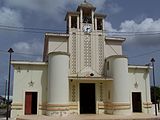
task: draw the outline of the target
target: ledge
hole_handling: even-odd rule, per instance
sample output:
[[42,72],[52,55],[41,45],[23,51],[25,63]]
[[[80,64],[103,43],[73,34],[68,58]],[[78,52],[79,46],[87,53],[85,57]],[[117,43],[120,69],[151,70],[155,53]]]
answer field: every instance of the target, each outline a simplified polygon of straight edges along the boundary
[[14,65],[48,65],[47,62],[38,62],[24,61],[11,61],[11,64]]

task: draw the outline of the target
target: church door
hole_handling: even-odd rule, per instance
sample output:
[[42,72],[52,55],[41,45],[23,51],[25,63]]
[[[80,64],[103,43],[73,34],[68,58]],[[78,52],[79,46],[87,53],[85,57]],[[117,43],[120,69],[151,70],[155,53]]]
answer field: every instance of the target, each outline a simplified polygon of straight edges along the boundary
[[96,112],[96,108],[95,93],[95,84],[93,83],[80,83],[80,114],[95,114]]
[[141,96],[141,92],[133,92],[132,95],[132,104],[133,112],[142,112],[142,105]]
[[33,114],[37,114],[37,92],[26,92],[25,95],[25,113],[26,115]]

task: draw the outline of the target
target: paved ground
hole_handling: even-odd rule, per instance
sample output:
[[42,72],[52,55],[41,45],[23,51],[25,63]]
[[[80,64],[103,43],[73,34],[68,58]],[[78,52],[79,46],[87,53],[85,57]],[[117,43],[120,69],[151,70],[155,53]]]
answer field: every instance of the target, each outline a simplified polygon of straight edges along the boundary
[[[41,115],[37,116],[38,115],[29,115],[21,116],[16,119],[17,118],[9,118],[9,120],[160,120],[160,115],[157,116],[145,114],[139,113],[135,113],[131,115],[122,115],[124,116],[120,115],[95,115],[91,114],[83,115],[72,115],[60,117],[53,117]],[[0,120],[6,120],[5,116],[0,116]]]
[[[18,117],[16,120],[156,120],[160,120],[160,115],[158,116],[151,115],[145,114],[139,114],[135,113],[137,114],[127,115],[122,115],[124,116],[120,115],[94,115],[90,114],[86,115],[73,115],[61,117],[52,117],[40,115],[41,116],[31,115],[27,115]],[[13,117],[12,119],[9,120],[15,120]],[[4,119],[0,119],[1,120],[6,120]]]

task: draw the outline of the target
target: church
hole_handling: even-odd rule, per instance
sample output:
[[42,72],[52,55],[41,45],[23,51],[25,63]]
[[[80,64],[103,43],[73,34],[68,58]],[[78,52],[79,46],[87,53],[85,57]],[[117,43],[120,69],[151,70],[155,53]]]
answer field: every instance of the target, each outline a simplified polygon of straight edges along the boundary
[[44,41],[43,62],[19,61],[15,60],[11,62],[14,68],[13,100],[11,116],[14,117],[21,115],[31,115],[33,114],[38,115],[59,116],[83,114],[97,114],[128,115],[135,112],[152,114],[152,107],[150,91],[150,78],[149,74],[151,67],[144,65],[129,65],[127,57],[122,54],[122,46],[125,41],[125,38],[119,37],[110,37],[106,35],[105,21],[106,15],[101,13],[96,13],[96,7],[86,1],[85,1],[79,5],[75,11],[68,11],[65,16],[66,26],[66,33],[46,33]]

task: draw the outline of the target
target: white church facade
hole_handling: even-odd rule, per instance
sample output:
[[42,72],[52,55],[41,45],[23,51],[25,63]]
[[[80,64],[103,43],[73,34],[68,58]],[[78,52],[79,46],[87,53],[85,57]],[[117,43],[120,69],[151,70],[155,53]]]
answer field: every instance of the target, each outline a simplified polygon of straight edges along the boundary
[[68,12],[67,13],[65,18],[67,26],[67,33],[46,33],[45,37],[43,58],[43,62],[11,61],[14,68],[13,100],[11,116],[13,117],[21,115],[28,115],[33,114],[55,116],[73,114],[130,114],[134,112],[146,113],[151,114],[151,110],[152,106],[150,94],[150,80],[149,73],[150,67],[146,66],[128,65],[128,58],[122,54],[122,45],[126,38],[114,37],[110,37],[106,36],[104,22],[106,15],[98,13],[96,13],[96,8],[91,4],[87,2],[84,2],[79,5],[76,11]]

